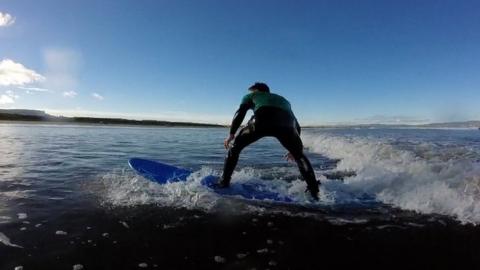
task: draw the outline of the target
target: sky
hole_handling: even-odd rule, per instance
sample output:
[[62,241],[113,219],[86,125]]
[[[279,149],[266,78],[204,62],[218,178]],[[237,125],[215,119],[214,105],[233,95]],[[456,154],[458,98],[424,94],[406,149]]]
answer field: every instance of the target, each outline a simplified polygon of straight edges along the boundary
[[239,0],[168,0],[81,0],[0,0],[0,108],[39,109],[55,115],[76,116],[92,116],[203,122],[228,124],[248,87],[256,81],[268,83],[272,91],[287,98],[302,125],[341,123],[393,123],[410,124],[451,121],[480,120],[480,1],[453,1],[335,0],[329,1]]

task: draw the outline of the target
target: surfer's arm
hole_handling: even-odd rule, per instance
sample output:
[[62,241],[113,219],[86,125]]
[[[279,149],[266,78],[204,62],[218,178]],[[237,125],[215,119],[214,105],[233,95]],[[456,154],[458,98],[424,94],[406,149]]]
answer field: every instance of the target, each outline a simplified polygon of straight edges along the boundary
[[250,108],[250,105],[245,103],[243,104],[241,104],[239,108],[236,112],[233,118],[230,130],[230,134],[233,135],[235,134],[237,130],[240,126],[244,119],[247,112]]

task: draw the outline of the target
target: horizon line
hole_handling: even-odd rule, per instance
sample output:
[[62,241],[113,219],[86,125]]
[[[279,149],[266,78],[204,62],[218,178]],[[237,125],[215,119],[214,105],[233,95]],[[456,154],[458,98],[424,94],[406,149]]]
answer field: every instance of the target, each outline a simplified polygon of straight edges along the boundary
[[[185,123],[191,123],[208,124],[226,126],[230,126],[230,120],[226,121],[225,116],[219,115],[213,117],[218,119],[223,118],[222,121],[208,121],[197,119],[201,115],[204,120],[206,115],[195,114],[197,117],[189,117],[190,113],[180,112],[168,112],[161,114],[129,113],[103,112],[94,111],[76,110],[37,109],[2,108],[5,110],[22,110],[41,111],[52,116],[61,117],[79,117],[96,118],[119,119],[141,121],[159,121]],[[441,124],[463,123],[472,122],[480,122],[480,120],[471,120],[437,121],[439,122],[425,121],[416,122],[389,121],[348,121],[316,123],[306,123],[301,126],[305,128],[324,127],[358,126],[386,125],[391,126],[419,126]],[[211,118],[207,116],[206,118]]]

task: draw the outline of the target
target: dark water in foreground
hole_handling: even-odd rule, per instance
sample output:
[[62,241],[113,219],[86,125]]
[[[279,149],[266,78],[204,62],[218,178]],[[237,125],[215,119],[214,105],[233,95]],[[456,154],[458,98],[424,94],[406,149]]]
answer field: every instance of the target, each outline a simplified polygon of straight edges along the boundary
[[[320,203],[310,202],[296,168],[281,159],[284,151],[276,141],[267,138],[243,152],[234,181],[266,181],[273,190],[287,194],[297,201],[293,206],[218,197],[198,184],[203,175],[220,173],[224,154],[222,143],[226,129],[59,126],[19,124],[0,124],[0,261],[0,269],[14,269],[17,265],[29,269],[72,269],[81,265],[86,269],[319,269],[327,267],[400,267],[430,269],[480,266],[480,230],[476,226],[480,221],[480,133],[475,130],[351,130],[347,129],[305,130],[304,142],[319,179],[323,182]],[[191,169],[196,172],[188,182],[160,186],[137,177],[126,164],[129,157],[147,157]]]

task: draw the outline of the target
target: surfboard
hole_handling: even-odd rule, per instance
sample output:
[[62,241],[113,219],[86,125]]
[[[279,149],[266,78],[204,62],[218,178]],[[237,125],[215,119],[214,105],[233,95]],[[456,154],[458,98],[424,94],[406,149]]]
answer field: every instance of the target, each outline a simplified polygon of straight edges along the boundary
[[[231,183],[230,188],[219,188],[214,185],[218,182],[219,176],[208,175],[201,180],[201,184],[212,191],[222,196],[228,196],[239,197],[251,200],[267,200],[281,202],[292,202],[292,199],[269,190],[266,185],[260,183],[248,182],[237,183],[235,182]],[[129,166],[138,174],[146,179],[160,184],[164,184],[183,181],[187,181],[188,176],[193,172],[189,170],[152,160],[137,158],[133,158],[128,161]]]
[[191,171],[166,164],[151,160],[139,158],[131,158],[128,162],[129,166],[140,175],[149,180],[160,184],[164,184],[172,182],[186,181],[188,176],[191,174]]

